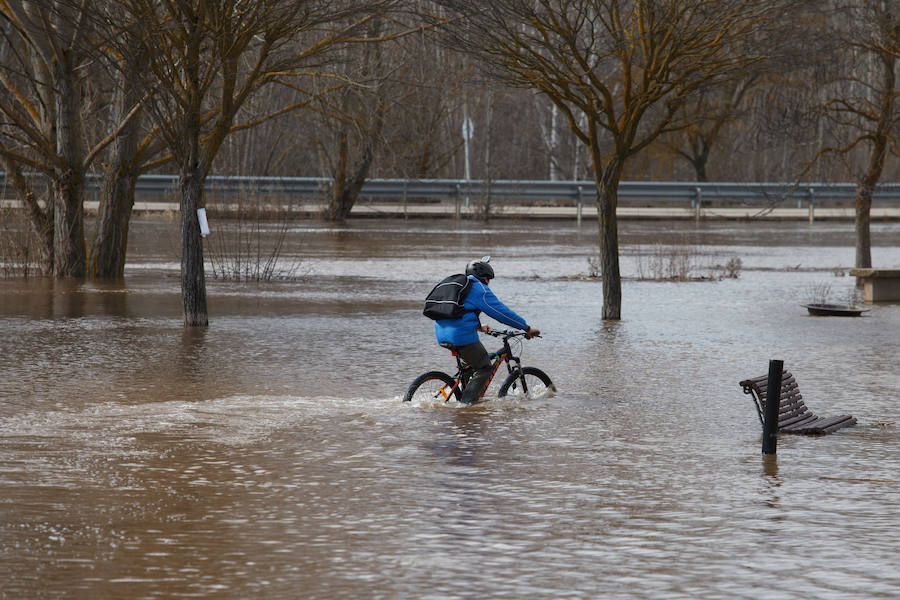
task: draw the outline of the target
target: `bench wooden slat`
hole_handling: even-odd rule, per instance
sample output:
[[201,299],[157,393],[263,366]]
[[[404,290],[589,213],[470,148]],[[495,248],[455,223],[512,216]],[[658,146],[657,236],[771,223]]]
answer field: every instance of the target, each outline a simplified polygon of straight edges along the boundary
[[856,423],[856,419],[849,415],[841,415],[841,416],[826,418],[819,418],[800,424],[791,425],[783,430],[787,431],[808,434],[824,434]]
[[852,426],[857,423],[857,419],[850,415],[842,415],[839,417],[835,417],[835,419],[841,419],[834,422],[834,423],[826,427],[822,428],[823,433],[829,433],[848,426]]
[[795,427],[800,426],[817,421],[820,418],[810,412],[805,413],[789,419],[779,419],[779,424],[778,422],[779,429],[790,427]]
[[[812,435],[818,435],[832,432],[842,428],[856,424],[857,420],[850,415],[842,415],[834,417],[818,417],[807,407],[799,390],[799,386],[794,376],[788,371],[783,371],[781,385],[779,406],[778,429],[787,433],[794,433]],[[744,380],[739,383],[745,394],[750,394],[754,401],[761,425],[763,423],[768,383],[768,375],[761,376]]]

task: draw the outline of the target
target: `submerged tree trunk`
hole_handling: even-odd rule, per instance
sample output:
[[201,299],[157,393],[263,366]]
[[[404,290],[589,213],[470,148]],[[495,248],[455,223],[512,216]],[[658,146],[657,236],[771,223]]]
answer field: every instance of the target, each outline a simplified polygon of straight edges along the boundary
[[53,274],[57,277],[83,277],[85,273],[85,248],[83,206],[82,198],[84,182],[83,174],[74,172],[70,170],[60,176],[54,187],[54,192],[52,197],[54,231],[53,238]]
[[357,200],[368,175],[374,156],[374,152],[371,144],[366,144],[362,154],[352,173],[348,173],[346,139],[345,135],[339,161],[339,165],[335,172],[333,192],[329,204],[324,213],[326,219],[332,221],[345,221],[349,216],[351,211]]
[[[618,187],[622,171],[622,162],[614,157],[604,170],[598,169],[596,173],[602,173],[597,182],[598,214],[599,240],[603,294],[602,319],[607,320],[619,320],[621,316],[621,277],[620,273],[617,220]],[[595,164],[599,165],[599,161],[595,159]]]
[[875,136],[868,166],[857,186],[855,204],[856,252],[855,267],[860,268],[872,268],[870,218],[873,193],[882,174],[887,148],[887,138],[883,135]]
[[342,126],[339,132],[338,139],[337,158],[334,165],[332,189],[328,204],[323,212],[323,217],[329,221],[344,221],[348,217],[355,199],[349,199],[346,193],[349,152],[349,141],[346,129]]
[[872,190],[860,185],[857,189],[855,213],[856,254],[855,259],[855,266],[858,268],[871,268],[872,264],[871,253],[870,213],[872,198]]
[[137,174],[128,171],[127,166],[117,162],[112,164],[103,184],[103,188],[97,215],[95,236],[88,260],[88,277],[96,279],[119,279],[123,277],[126,261],[129,226],[134,203]]
[[895,69],[896,59],[891,53],[882,53],[880,57],[882,70],[881,95],[875,128],[869,137],[871,148],[868,164],[857,186],[855,203],[856,219],[856,256],[855,267],[860,268],[872,268],[871,247],[870,216],[873,193],[882,175],[887,152],[890,146],[890,141],[893,134],[896,96],[896,76]]
[[182,254],[181,263],[181,283],[184,313],[184,325],[208,327],[208,317],[203,250],[197,213],[197,209],[202,206],[202,197],[204,181],[204,176],[195,169],[190,172],[182,174],[180,181],[181,197],[180,205],[181,213]]
[[[57,152],[66,167],[56,172],[52,195],[54,230],[54,251],[53,274],[58,277],[83,277],[85,273],[85,262],[86,254],[84,232],[83,192],[85,178],[83,162],[81,122],[77,103],[80,95],[73,66],[66,60],[60,60],[56,65],[54,80],[59,88],[56,97],[56,109],[55,113]],[[63,54],[64,59],[72,59],[68,54]]]
[[[381,44],[373,44],[366,47],[361,76],[362,81],[374,87],[372,92],[358,97],[352,94],[346,94],[343,99],[343,112],[348,115],[356,108],[352,127],[344,124],[340,126],[338,142],[338,155],[334,171],[334,186],[330,201],[324,212],[324,218],[333,221],[343,221],[348,218],[353,207],[357,201],[362,188],[368,176],[383,127],[385,107],[382,87],[383,69]],[[360,132],[359,139],[359,155],[351,169],[350,132],[354,129]],[[370,24],[368,34],[373,40],[381,35],[381,20],[376,16]]]
[[[110,161],[105,173],[96,221],[95,234],[88,259],[88,277],[103,279],[123,278],[126,261],[129,226],[135,199],[135,188],[139,172],[137,156],[137,146],[139,118],[131,118],[110,145]],[[128,118],[127,114],[139,99],[135,88],[123,81],[116,91],[114,101],[115,123]]]

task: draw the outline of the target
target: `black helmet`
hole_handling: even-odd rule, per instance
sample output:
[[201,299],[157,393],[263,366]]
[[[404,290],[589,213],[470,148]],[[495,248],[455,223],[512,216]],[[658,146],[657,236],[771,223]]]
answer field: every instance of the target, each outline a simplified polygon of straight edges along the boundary
[[465,273],[467,276],[472,275],[481,281],[484,282],[494,278],[494,270],[488,263],[490,260],[490,256],[484,256],[481,260],[468,263]]

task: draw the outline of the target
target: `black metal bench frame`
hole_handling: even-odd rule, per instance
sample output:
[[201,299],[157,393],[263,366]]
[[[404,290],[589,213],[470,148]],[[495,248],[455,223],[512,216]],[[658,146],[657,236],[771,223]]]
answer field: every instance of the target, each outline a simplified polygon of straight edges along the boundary
[[[845,427],[856,425],[857,419],[850,415],[843,415],[832,417],[819,417],[810,411],[804,402],[795,378],[789,371],[783,371],[781,383],[778,425],[779,432],[813,435],[820,435],[830,433]],[[761,376],[741,381],[740,384],[745,394],[750,394],[755,404],[760,423],[764,425],[765,406],[768,382],[768,375]]]

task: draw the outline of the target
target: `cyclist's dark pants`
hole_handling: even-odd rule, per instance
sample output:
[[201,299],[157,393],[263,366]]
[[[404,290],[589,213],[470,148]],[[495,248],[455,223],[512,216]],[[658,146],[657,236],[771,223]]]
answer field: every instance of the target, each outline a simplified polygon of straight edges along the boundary
[[483,392],[491,374],[492,365],[488,353],[480,341],[475,343],[456,348],[459,356],[474,368],[474,372],[463,392],[461,402],[468,404],[476,403]]

